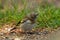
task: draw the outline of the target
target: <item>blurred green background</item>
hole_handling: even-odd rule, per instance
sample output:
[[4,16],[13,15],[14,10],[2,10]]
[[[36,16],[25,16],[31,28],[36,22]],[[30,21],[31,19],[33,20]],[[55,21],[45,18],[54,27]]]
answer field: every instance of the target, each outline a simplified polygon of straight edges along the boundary
[[28,14],[28,13],[35,12],[39,14],[37,19],[38,25],[37,27],[47,27],[56,28],[60,26],[60,8],[58,7],[60,7],[58,2],[60,1],[56,0],[55,1],[49,0],[0,0],[0,26],[6,23],[13,23],[13,20],[16,24],[19,20],[20,22],[24,17],[24,16]]

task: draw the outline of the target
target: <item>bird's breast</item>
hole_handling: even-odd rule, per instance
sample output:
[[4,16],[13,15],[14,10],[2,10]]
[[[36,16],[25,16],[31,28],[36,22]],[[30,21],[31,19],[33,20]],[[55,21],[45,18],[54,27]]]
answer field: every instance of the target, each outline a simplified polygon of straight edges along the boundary
[[31,24],[31,20],[30,22],[29,20],[25,22],[21,24],[20,23],[20,28],[23,30],[28,31],[32,30],[32,29],[35,25],[36,24]]

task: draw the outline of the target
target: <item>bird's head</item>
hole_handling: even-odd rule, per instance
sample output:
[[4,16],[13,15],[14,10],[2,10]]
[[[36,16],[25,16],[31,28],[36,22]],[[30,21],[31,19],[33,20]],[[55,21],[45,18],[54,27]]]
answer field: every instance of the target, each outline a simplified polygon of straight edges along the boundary
[[36,13],[32,13],[28,15],[28,18],[33,21],[37,18],[38,14]]
[[32,19],[36,19],[38,15],[37,13],[33,13],[30,15]]

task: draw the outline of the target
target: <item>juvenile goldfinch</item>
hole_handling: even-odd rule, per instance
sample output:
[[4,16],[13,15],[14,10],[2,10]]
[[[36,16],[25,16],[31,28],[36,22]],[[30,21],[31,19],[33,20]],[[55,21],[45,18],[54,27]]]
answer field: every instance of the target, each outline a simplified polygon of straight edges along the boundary
[[35,26],[36,25],[35,21],[37,17],[38,14],[34,13],[30,13],[32,14],[27,15],[21,22],[19,26],[18,26],[22,32],[31,32],[32,30]]
[[[29,14],[26,16],[25,17],[21,22],[19,21],[16,26],[20,29],[20,32],[31,32],[34,27],[35,27],[36,23],[35,22],[37,21],[35,21],[38,15],[37,13],[33,13]],[[12,30],[16,29],[16,28],[15,26]]]

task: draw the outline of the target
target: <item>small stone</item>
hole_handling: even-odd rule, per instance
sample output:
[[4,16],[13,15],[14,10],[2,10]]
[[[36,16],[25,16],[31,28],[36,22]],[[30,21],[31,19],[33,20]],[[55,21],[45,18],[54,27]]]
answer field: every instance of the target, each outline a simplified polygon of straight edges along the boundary
[[21,40],[21,39],[17,37],[18,38],[13,39],[16,40]]

